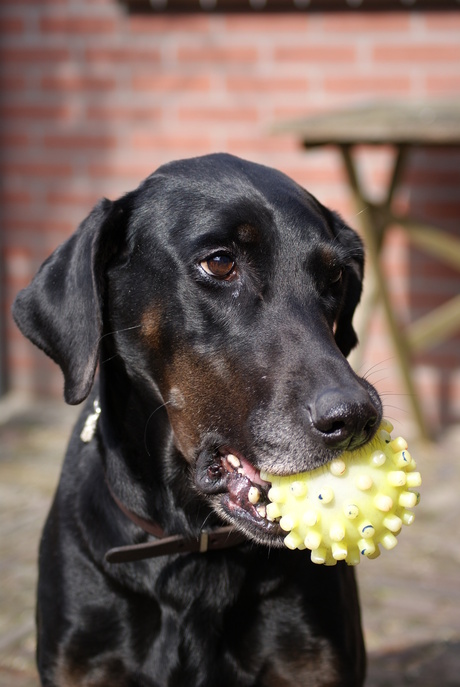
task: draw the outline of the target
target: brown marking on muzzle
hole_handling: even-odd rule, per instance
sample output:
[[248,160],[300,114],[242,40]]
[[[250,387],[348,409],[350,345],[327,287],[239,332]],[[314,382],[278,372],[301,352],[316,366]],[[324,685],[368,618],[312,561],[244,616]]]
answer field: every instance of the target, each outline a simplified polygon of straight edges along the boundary
[[222,353],[215,352],[209,355],[201,354],[183,345],[178,351],[163,350],[166,346],[161,305],[153,304],[145,312],[142,318],[141,336],[148,347],[161,361],[160,367],[157,371],[157,379],[174,434],[176,446],[190,462],[194,459],[197,447],[206,433],[212,431],[226,436],[232,427],[240,426],[247,416],[249,405],[248,394],[245,390],[242,373],[227,361]]
[[166,402],[166,407],[171,425],[174,432],[176,445],[188,461],[192,461],[196,456],[196,450],[205,435],[211,431],[227,437],[244,432],[244,428],[251,405],[250,388],[244,384],[241,372],[237,370],[220,354],[206,356],[184,349],[174,355],[170,366],[164,372],[164,386],[161,390]]

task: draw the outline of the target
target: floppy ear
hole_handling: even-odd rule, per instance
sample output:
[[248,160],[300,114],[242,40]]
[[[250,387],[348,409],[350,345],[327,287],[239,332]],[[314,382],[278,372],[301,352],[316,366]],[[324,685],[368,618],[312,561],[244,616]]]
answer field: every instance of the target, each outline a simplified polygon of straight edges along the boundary
[[64,391],[65,400],[70,404],[78,404],[86,398],[91,390],[98,361],[99,345],[103,325],[102,318],[104,291],[104,278],[107,262],[117,249],[118,243],[117,238],[122,210],[110,201],[105,199],[99,202],[73,235],[55,251],[43,264],[29,286],[19,293],[13,305],[13,316],[22,333],[41,349],[61,367],[65,378]]
[[343,355],[347,356],[358,343],[358,339],[352,323],[353,315],[361,297],[364,268],[364,251],[363,244],[357,233],[345,224],[338,214],[332,212],[334,224],[334,230],[337,240],[346,250],[348,266],[344,275],[344,291],[338,316],[336,320],[335,340]]

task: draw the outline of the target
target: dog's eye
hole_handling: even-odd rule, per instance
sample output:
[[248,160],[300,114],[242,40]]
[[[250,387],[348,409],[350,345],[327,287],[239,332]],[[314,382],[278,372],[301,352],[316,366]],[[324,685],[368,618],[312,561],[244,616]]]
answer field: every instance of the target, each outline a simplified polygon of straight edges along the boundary
[[236,263],[232,256],[226,253],[217,253],[212,255],[200,262],[200,265],[207,274],[217,279],[224,280],[229,280],[235,273],[235,269]]
[[330,284],[333,285],[339,285],[342,280],[343,274],[343,270],[340,268],[338,268],[331,274],[330,279]]

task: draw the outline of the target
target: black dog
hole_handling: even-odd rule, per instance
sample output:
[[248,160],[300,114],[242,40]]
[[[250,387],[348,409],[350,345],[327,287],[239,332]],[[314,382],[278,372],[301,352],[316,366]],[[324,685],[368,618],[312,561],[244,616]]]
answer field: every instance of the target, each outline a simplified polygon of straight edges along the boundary
[[43,685],[67,687],[233,687],[361,686],[364,679],[364,650],[353,570],[342,563],[332,567],[313,565],[307,552],[286,550],[278,523],[265,518],[267,484],[260,476],[260,470],[283,474],[306,471],[329,461],[345,449],[360,446],[373,436],[381,417],[381,404],[375,389],[353,373],[345,358],[357,341],[351,321],[361,290],[363,251],[359,237],[334,214],[280,172],[225,155],[214,155],[165,165],[119,201],[102,200],[74,234],[44,264],[30,286],[19,294],[13,311],[21,331],[60,365],[65,377],[65,399],[74,405],[88,399],[69,446],[60,483],[41,542],[38,612],[38,664]]

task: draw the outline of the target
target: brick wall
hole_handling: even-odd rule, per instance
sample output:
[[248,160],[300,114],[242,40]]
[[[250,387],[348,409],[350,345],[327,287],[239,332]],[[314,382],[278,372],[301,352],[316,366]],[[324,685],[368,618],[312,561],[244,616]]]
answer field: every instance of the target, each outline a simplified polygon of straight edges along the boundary
[[[223,150],[280,168],[308,187],[319,199],[342,212],[350,224],[357,225],[356,209],[352,207],[339,160],[333,149],[304,153],[292,137],[270,135],[273,123],[307,113],[376,98],[401,99],[460,95],[460,13],[425,13],[340,14],[129,16],[115,0],[5,0],[0,5],[2,41],[1,109],[2,175],[1,223],[5,264],[5,304],[9,385],[15,389],[58,395],[63,387],[60,372],[18,334],[8,314],[15,292],[26,283],[45,256],[75,228],[100,196],[115,197],[136,186],[140,180],[166,160]],[[453,151],[415,152],[399,199],[425,220],[434,219],[453,232],[459,233],[460,155]],[[386,250],[394,298],[403,321],[426,309],[429,300],[438,302],[459,291],[460,276],[410,249],[396,230]],[[417,380],[423,390],[424,406],[434,424],[460,419],[460,355],[458,338],[417,359]],[[406,418],[407,407],[382,324],[376,317],[364,368],[383,391],[390,416]],[[373,194],[378,194],[391,162],[391,150],[364,152],[359,164]]]

